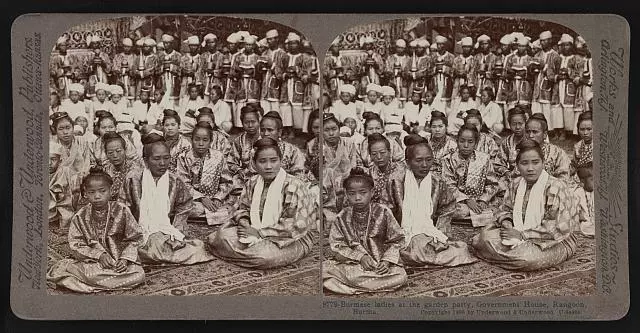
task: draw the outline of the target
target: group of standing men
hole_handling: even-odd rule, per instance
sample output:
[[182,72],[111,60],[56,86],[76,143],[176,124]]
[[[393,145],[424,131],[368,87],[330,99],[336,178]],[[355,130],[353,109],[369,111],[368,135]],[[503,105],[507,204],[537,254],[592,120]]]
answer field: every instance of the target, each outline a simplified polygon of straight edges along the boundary
[[164,34],[159,42],[148,36],[134,41],[128,37],[121,40],[122,51],[112,58],[101,49],[102,39],[96,35],[87,39],[88,48],[94,52],[85,59],[68,51],[68,41],[66,37],[59,38],[56,45],[57,54],[52,57],[50,64],[50,89],[57,93],[61,100],[68,98],[70,85],[77,83],[84,86],[85,98],[91,99],[95,96],[97,83],[114,84],[123,87],[124,97],[131,103],[139,98],[141,90],[150,91],[151,100],[161,97],[166,108],[177,110],[181,99],[189,98],[191,88],[197,89],[197,100],[204,105],[220,100],[228,104],[232,111],[234,127],[241,127],[240,110],[245,104],[260,103],[264,110],[280,112],[284,126],[302,130],[312,109],[318,108],[320,94],[318,61],[310,43],[292,31],[287,35],[282,49],[280,35],[277,30],[268,30],[262,40],[246,31],[233,32],[226,39],[226,43],[220,43],[218,37],[212,33],[206,34],[202,39],[194,34],[184,41],[188,46],[188,52],[180,53],[174,35]]
[[524,106],[532,113],[544,113],[554,138],[564,139],[566,134],[576,134],[577,113],[592,110],[592,61],[586,41],[580,35],[575,38],[563,33],[557,41],[550,31],[543,31],[535,41],[518,31],[505,35],[500,39],[500,46],[492,51],[491,38],[486,35],[478,36],[475,43],[471,37],[465,37],[458,41],[461,51],[460,55],[451,53],[447,38],[438,34],[431,44],[424,36],[408,42],[403,39],[396,40],[394,52],[385,57],[375,52],[375,40],[369,36],[360,39],[361,54],[349,60],[340,51],[342,47],[340,39],[336,39],[332,44],[323,66],[324,84],[332,100],[338,100],[341,85],[348,84],[357,87],[356,99],[364,100],[367,94],[367,86],[371,83],[393,87],[400,103],[407,103],[413,94],[420,93],[424,102],[427,90],[435,95],[434,108],[448,115],[451,111],[451,101],[460,98],[461,86],[470,88],[472,98],[480,97],[482,91],[488,87],[493,90],[496,103],[501,106],[505,120],[507,111],[517,105]]

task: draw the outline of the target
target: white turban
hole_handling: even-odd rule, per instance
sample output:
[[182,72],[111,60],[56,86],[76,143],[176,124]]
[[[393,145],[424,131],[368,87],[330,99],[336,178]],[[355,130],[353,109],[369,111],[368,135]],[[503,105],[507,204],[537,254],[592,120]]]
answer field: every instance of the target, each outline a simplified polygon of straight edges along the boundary
[[275,29],[273,29],[266,32],[266,38],[275,38],[279,36],[278,31]]
[[301,38],[299,35],[293,32],[290,32],[287,37],[286,42],[289,42],[296,41],[300,42]]
[[356,87],[350,84],[344,84],[343,86],[342,84],[340,91],[341,93],[345,92],[346,93],[350,93],[351,95],[355,95],[356,91]]
[[460,44],[460,45],[464,47],[465,46],[473,46],[473,41],[471,37],[465,37],[461,39]]
[[109,90],[109,85],[102,82],[97,82],[95,86],[95,90],[96,92],[100,90],[104,90],[105,92]]
[[81,84],[77,83],[73,83],[69,85],[69,91],[75,91],[79,93],[80,95],[84,94],[84,88]]
[[174,39],[174,37],[170,35],[166,34],[163,34],[161,38],[162,42],[165,43],[169,43],[173,41]]
[[381,92],[383,95],[384,96],[395,96],[395,91],[393,87],[389,86],[384,86],[382,87],[381,88]]
[[109,92],[110,90],[111,94],[117,94],[122,95],[124,93],[122,87],[118,85],[110,85],[109,88]]
[[482,35],[477,38],[477,40],[479,43],[482,42],[486,42],[490,41],[490,37],[485,34]]
[[430,45],[428,41],[426,39],[422,38],[417,40],[417,46],[419,47],[428,48]]
[[508,35],[505,35],[500,39],[500,43],[504,45],[508,45],[513,43],[515,39],[513,35],[511,34],[506,34]]
[[189,45],[199,45],[200,43],[198,36],[194,36],[196,35],[186,38],[188,39],[183,42],[186,43]]
[[539,39],[541,40],[548,39],[552,38],[552,33],[549,31],[545,31],[541,33],[540,32]]
[[398,39],[397,41],[396,39],[395,45],[398,47],[404,47],[402,48],[406,47],[406,41],[402,39]]
[[143,43],[144,46],[150,46],[152,47],[157,45],[155,40],[151,38],[146,38]]
[[369,93],[370,91],[374,91],[378,93],[381,93],[381,89],[382,87],[377,84],[373,83],[369,83],[366,88],[366,92]]
[[122,41],[122,45],[125,46],[133,46],[133,41],[129,38],[124,38]]
[[562,34],[562,35],[558,43],[558,44],[567,43],[572,43],[574,42],[574,38],[567,34]]
[[439,35],[435,37],[435,43],[445,43],[447,42],[447,38],[443,36]]
[[68,41],[67,37],[63,36],[62,36],[58,38],[56,44],[57,45],[65,43]]
[[62,154],[62,145],[59,143],[55,141],[50,140],[49,143],[49,155],[56,155],[61,156]]

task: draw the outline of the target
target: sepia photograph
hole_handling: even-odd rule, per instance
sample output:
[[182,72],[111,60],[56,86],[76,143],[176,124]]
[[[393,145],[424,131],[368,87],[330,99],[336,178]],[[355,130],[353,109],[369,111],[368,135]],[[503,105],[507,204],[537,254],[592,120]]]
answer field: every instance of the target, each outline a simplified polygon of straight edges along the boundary
[[593,110],[593,66],[589,41],[560,23],[506,16],[459,16],[391,19],[352,27],[335,37],[325,56],[322,69],[323,168],[321,173],[323,227],[321,245],[324,256],[322,275],[324,295],[388,298],[486,296],[589,296],[596,292],[596,255],[593,158]]
[[47,262],[46,280],[48,294],[178,295],[315,295],[320,292],[319,215],[320,206],[319,157],[308,153],[308,143],[320,129],[320,65],[310,42],[301,32],[278,23],[263,20],[220,16],[162,15],[126,17],[87,22],[73,27],[60,36],[51,50],[49,65],[49,185]]

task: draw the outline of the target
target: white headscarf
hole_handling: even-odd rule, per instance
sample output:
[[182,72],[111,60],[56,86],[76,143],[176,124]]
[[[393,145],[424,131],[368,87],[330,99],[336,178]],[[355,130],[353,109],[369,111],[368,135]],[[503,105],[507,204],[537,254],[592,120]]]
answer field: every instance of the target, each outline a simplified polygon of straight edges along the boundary
[[[257,182],[255,186],[251,200],[250,213],[250,221],[253,228],[258,230],[277,224],[281,214],[282,208],[282,194],[281,194],[287,174],[281,167],[277,175],[268,188],[264,205],[262,212],[262,217],[260,217],[260,205],[262,193],[264,189],[264,180],[262,176],[257,175]],[[250,246],[260,240],[253,236],[246,237],[248,238],[239,239],[240,242],[247,244]]]
[[541,174],[536,182],[532,187],[529,196],[524,222],[522,216],[522,209],[524,202],[524,197],[526,190],[526,180],[522,177],[516,190],[515,199],[513,210],[513,219],[514,229],[521,231],[533,229],[541,225],[544,214],[544,208],[545,204],[544,193],[547,182],[549,178],[549,174],[543,169]]

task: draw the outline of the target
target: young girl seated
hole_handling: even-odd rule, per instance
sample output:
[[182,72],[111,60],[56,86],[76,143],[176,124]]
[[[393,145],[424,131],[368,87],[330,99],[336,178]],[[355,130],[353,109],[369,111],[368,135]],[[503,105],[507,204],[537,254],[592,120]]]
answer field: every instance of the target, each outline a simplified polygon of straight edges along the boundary
[[[150,87],[142,87],[139,94],[139,98],[133,102],[129,112],[133,117],[133,122],[135,126],[139,128],[144,125],[148,124],[148,113],[151,108],[150,95]],[[151,125],[157,125],[154,121]]]
[[[215,212],[225,204],[233,187],[234,180],[227,164],[225,158],[221,152],[212,148],[213,129],[208,122],[198,122],[192,135],[192,149],[178,156],[177,167],[177,174],[183,181],[190,191],[194,201],[194,205],[191,211],[191,217],[208,218],[207,212]],[[207,219],[209,224],[212,222]]]
[[51,126],[50,128],[52,136],[50,140],[61,145],[61,165],[69,168],[74,173],[81,177],[85,176],[88,172],[91,164],[91,156],[90,145],[83,137],[75,136],[73,132],[74,123],[69,115],[65,112],[56,112],[50,116]]
[[112,102],[108,99],[109,85],[99,82],[95,85],[96,95],[94,99],[89,102],[88,120],[92,123],[95,121],[95,115],[97,111],[109,111],[112,107]]
[[404,117],[403,124],[410,134],[417,134],[421,131],[424,130],[424,126],[426,122],[426,119],[421,119],[421,115],[423,118],[425,115],[424,111],[421,113],[423,106],[421,94],[421,89],[417,89],[411,93],[411,97],[409,101],[405,103],[404,107],[405,111]]
[[113,183],[111,190],[112,200],[117,200],[119,192],[125,178],[130,172],[134,172],[144,167],[141,159],[137,159],[133,160],[126,157],[126,139],[114,132],[107,132],[102,136],[102,140],[107,158],[102,170],[111,177]]
[[360,127],[358,123],[355,119],[351,117],[348,117],[344,119],[343,123],[343,127],[347,127],[349,135],[350,136],[352,141],[356,146],[362,143],[362,141],[366,138],[360,133],[361,129],[358,127]]
[[234,150],[234,154],[238,157],[239,169],[235,172],[242,181],[247,181],[250,177],[245,176],[245,171],[249,168],[251,157],[251,153],[253,145],[260,137],[260,119],[261,115],[259,109],[252,105],[247,105],[242,107],[240,116],[243,128],[243,132],[232,140],[232,145]]
[[475,150],[485,153],[489,155],[495,171],[499,177],[503,176],[507,169],[507,164],[503,152],[492,136],[482,132],[483,120],[478,110],[472,109],[467,112],[467,116],[465,118],[465,124],[475,126],[479,133],[479,137]]
[[[563,149],[556,145],[548,142],[548,127],[546,119],[544,115],[540,113],[535,113],[527,121],[525,127],[526,134],[529,140],[536,141],[540,146],[544,155],[544,169],[551,175],[566,182],[572,182],[570,175],[571,161],[568,155]],[[513,178],[520,176],[519,169],[518,167],[511,174],[512,179]]]
[[60,111],[65,112],[69,115],[71,119],[75,119],[79,116],[83,116],[88,117],[88,106],[80,99],[84,94],[84,88],[81,84],[77,83],[69,84],[69,98],[63,100],[60,107]]
[[209,107],[203,107],[198,110],[198,114],[196,118],[196,123],[205,122],[209,124],[212,129],[211,137],[211,148],[222,153],[227,162],[229,169],[235,174],[240,167],[240,160],[232,146],[227,133],[219,129],[216,124],[213,112]]
[[[212,109],[215,118],[216,126],[226,133],[230,131],[233,126],[232,120],[232,113],[231,109],[227,103],[222,100],[223,95],[221,87],[215,84],[211,89],[210,100],[208,107]],[[241,109],[245,107],[243,106]]]
[[184,96],[180,99],[178,108],[180,117],[184,117],[187,111],[191,111],[196,112],[201,108],[206,106],[204,100],[200,97],[199,92],[198,86],[194,83],[188,86],[188,94]]
[[366,100],[363,105],[363,112],[370,112],[380,116],[381,107],[382,103],[380,101],[380,95],[382,92],[380,86],[374,83],[369,83],[366,88]]
[[[116,133],[117,123],[115,118],[108,112],[99,112],[96,114],[97,120],[96,125],[98,132],[98,137],[91,146],[91,164],[94,166],[103,166],[107,163],[108,158],[104,148],[104,143],[103,136],[107,133],[111,132]],[[136,147],[128,136],[124,136],[126,145],[125,150],[126,159],[133,161],[140,160],[140,155],[139,155]]]
[[395,139],[401,143],[403,138],[408,134],[403,129],[402,123],[405,115],[405,109],[400,108],[401,104],[402,103],[395,98],[395,90],[391,87],[385,86],[381,88],[383,92],[380,118],[384,124],[384,131],[390,139]]
[[138,251],[142,262],[152,264],[178,264],[189,265],[209,261],[215,258],[205,250],[204,244],[201,240],[187,238],[184,233],[187,227],[187,220],[193,208],[193,201],[189,189],[179,177],[168,171],[171,158],[170,152],[162,136],[156,133],[150,133],[143,137],[144,148],[143,155],[145,165],[144,169],[129,173],[126,178],[121,188],[118,200],[128,206],[142,229],[143,238]]
[[[82,136],[90,145],[98,138],[93,132],[93,127],[90,128],[88,119],[84,116],[78,116],[74,121],[74,134],[77,136]],[[76,131],[77,128],[80,131]]]
[[501,146],[507,165],[507,169],[510,174],[516,169],[517,146],[525,137],[525,125],[527,121],[527,115],[523,109],[517,106],[508,111],[508,122],[512,133],[501,141]]
[[119,119],[122,113],[127,113],[128,104],[128,100],[122,98],[123,96],[123,88],[118,85],[109,85],[110,94],[110,99],[111,103],[110,107],[108,111],[115,117],[113,118]]
[[89,203],[81,208],[72,218],[68,235],[68,241],[73,258],[63,259],[53,264],[47,272],[46,277],[48,281],[76,292],[89,293],[111,290],[131,289],[144,281],[144,271],[140,265],[138,254],[138,248],[143,238],[142,230],[127,207],[121,203],[110,201],[112,180],[106,173],[98,170],[92,169],[89,175],[82,180],[82,191]]
[[458,147],[457,151],[444,157],[442,176],[456,200],[456,208],[453,219],[469,219],[472,213],[479,214],[487,210],[493,210],[497,193],[499,189],[497,176],[488,154],[475,150],[480,135],[476,127],[472,125],[462,125],[457,141]]
[[254,144],[255,151],[253,161],[258,174],[249,181],[239,198],[236,211],[233,215],[230,223],[224,225],[217,231],[208,236],[207,243],[209,250],[222,260],[244,267],[259,269],[269,269],[288,265],[301,259],[308,255],[313,245],[312,235],[308,232],[312,228],[314,212],[312,212],[316,198],[311,198],[307,185],[297,178],[286,173],[281,166],[282,154],[276,140],[267,137],[259,140]]
[[407,275],[404,269],[399,265],[400,251],[405,245],[405,237],[402,229],[388,208],[380,204],[371,202],[374,185],[373,179],[360,169],[354,169],[344,181],[343,186],[346,190],[350,206],[346,207],[339,213],[335,222],[331,227],[329,237],[330,248],[334,254],[333,259],[325,260],[322,267],[323,288],[335,293],[352,295],[364,293],[390,291],[398,289],[407,283]]
[[[372,163],[368,148],[369,146],[368,138],[366,138],[357,146],[356,165],[366,170],[370,167]],[[365,129],[365,134],[368,136],[375,133],[384,135],[384,129],[382,120],[374,114],[368,115],[367,113],[364,125]],[[404,152],[400,144],[397,140],[389,140],[391,147],[391,158],[393,162],[404,161]]]
[[181,124],[181,118],[176,111],[169,109],[165,109],[163,112],[164,115],[162,119],[163,134],[166,145],[169,147],[171,159],[170,163],[169,170],[174,173],[177,171],[177,161],[179,156],[191,150],[192,146],[190,140],[180,134],[179,131]]
[[163,112],[165,109],[164,105],[161,103],[164,97],[164,90],[157,88],[154,93],[154,98],[150,105],[149,109],[148,109],[146,121],[148,125],[157,130],[162,131],[163,127],[162,126],[162,121],[164,114]]
[[457,148],[457,141],[447,134],[448,121],[444,113],[437,111],[432,111],[431,118],[429,125],[430,129],[430,135],[427,136],[432,152],[434,160],[432,165],[431,170],[438,174],[441,174],[444,157],[454,152]]
[[71,218],[74,213],[74,198],[79,192],[78,178],[72,174],[69,168],[61,165],[62,146],[55,142],[49,142],[49,195],[50,193],[48,221],[50,225],[57,225],[62,233],[68,230]]
[[504,128],[503,121],[503,113],[501,108],[495,101],[495,95],[493,89],[489,87],[485,87],[481,92],[480,98],[480,102],[478,105],[478,110],[479,110],[485,125],[491,132],[497,135],[501,133]]
[[591,237],[595,237],[595,216],[594,195],[593,172],[593,164],[590,162],[578,167],[577,172],[577,176],[579,177],[581,186],[577,187],[575,191],[576,201],[578,205],[579,221],[579,230],[584,236]]
[[518,149],[517,166],[522,177],[518,177],[511,182],[504,199],[497,212],[495,224],[483,230],[473,238],[472,245],[481,259],[504,269],[523,271],[539,270],[558,265],[572,256],[576,249],[576,239],[573,231],[577,223],[577,205],[565,182],[556,178],[544,170],[544,154],[539,143],[526,139],[519,144]]
[[343,122],[345,118],[350,117],[357,120],[356,104],[352,102],[352,98],[356,92],[356,88],[352,85],[346,84],[341,86],[340,91],[340,99],[334,102],[332,108],[332,112],[335,116],[338,121]]
[[476,108],[477,104],[475,100],[471,96],[470,88],[463,84],[460,88],[460,99],[455,99],[452,106],[451,111],[448,115],[448,132],[450,135],[457,136],[460,128],[464,123],[464,120],[467,115],[467,111]]
[[593,133],[592,116],[592,111],[587,111],[580,114],[577,123],[578,132],[580,136],[580,140],[573,146],[573,156],[572,165],[574,173],[580,167],[593,162],[593,142],[592,137]]

